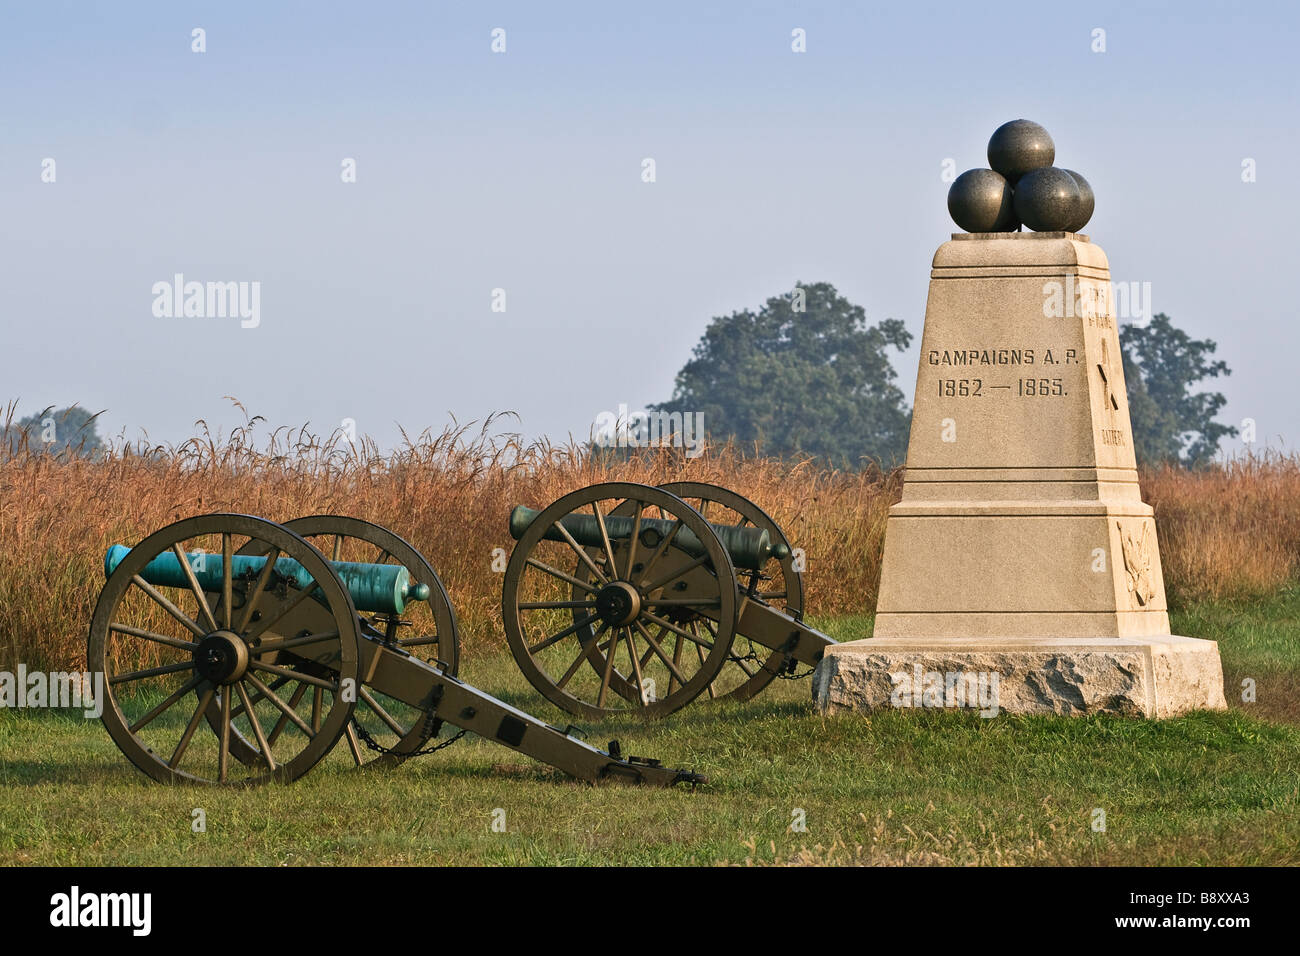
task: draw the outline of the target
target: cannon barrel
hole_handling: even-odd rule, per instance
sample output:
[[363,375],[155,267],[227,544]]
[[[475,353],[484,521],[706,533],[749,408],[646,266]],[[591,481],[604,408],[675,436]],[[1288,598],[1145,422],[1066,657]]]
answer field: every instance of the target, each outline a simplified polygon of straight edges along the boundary
[[[771,557],[782,559],[789,553],[784,545],[773,546],[768,531],[760,528],[710,524],[731,557],[734,566],[749,570],[757,570]],[[594,515],[572,513],[561,519],[560,523],[579,544],[590,547],[602,547],[603,542],[599,525]],[[642,544],[654,548],[662,538],[672,532],[675,521],[644,517],[641,521]],[[540,512],[521,505],[512,510],[509,521],[509,530],[514,539],[519,540]],[[604,520],[611,541],[626,540],[632,533],[635,517],[608,514]],[[694,557],[703,556],[706,550],[693,532],[683,524],[674,540],[674,545]],[[546,540],[563,541],[565,536],[553,526],[543,536]],[[650,542],[645,539],[647,531],[654,537]]]
[[[335,561],[330,563],[349,592],[357,610],[372,613],[402,614],[407,601],[428,601],[430,589],[427,583],[412,583],[408,569],[398,565]],[[189,588],[188,578],[176,555],[168,551],[147,563],[140,576],[152,586]],[[208,593],[221,592],[223,579],[223,558],[221,554],[190,552],[186,558],[202,589]],[[287,556],[275,561],[273,573],[300,590],[313,585],[312,575],[298,562]],[[256,580],[266,565],[266,556],[231,555],[233,580]],[[119,544],[109,548],[105,557],[105,575],[111,575],[131,549]]]

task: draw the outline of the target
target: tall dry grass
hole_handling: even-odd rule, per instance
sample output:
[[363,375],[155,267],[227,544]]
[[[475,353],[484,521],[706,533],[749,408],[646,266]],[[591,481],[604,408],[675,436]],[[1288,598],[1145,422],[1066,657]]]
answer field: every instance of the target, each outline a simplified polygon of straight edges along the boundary
[[1144,471],[1141,477],[1142,496],[1155,510],[1168,600],[1172,608],[1202,599],[1261,598],[1300,578],[1300,456],[1265,455],[1235,459],[1220,467],[1193,471],[1168,466]]
[[[733,445],[710,449],[693,460],[670,448],[625,461],[496,432],[503,418],[407,437],[397,450],[385,455],[367,438],[353,445],[340,433],[320,437],[304,429],[280,429],[259,445],[254,439],[262,421],[257,416],[225,434],[214,434],[200,421],[199,435],[180,445],[115,444],[98,458],[62,460],[27,449],[0,460],[0,669],[11,671],[18,661],[45,668],[83,667],[85,631],[103,580],[102,558],[110,543],[134,543],[167,523],[204,512],[237,511],[279,520],[326,511],[356,516],[390,527],[427,555],[442,576],[461,620],[468,654],[502,642],[499,610],[501,575],[492,571],[493,549],[511,547],[505,521],[513,504],[540,506],[592,482],[616,480],[657,484],[672,480],[706,480],[739,490],[772,514],[808,556],[806,605],[817,614],[860,612],[874,607],[887,511],[901,490],[901,473],[847,472],[757,456]],[[1219,472],[1154,471],[1144,476],[1144,496],[1156,506],[1167,585],[1172,601],[1249,596],[1276,590],[1296,578],[1300,543],[1300,459],[1275,458],[1237,463]]]

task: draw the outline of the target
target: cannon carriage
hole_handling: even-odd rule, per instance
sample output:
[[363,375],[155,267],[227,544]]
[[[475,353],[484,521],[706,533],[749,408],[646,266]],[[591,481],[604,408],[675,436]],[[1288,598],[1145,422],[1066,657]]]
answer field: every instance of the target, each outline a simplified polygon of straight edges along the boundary
[[[353,765],[391,764],[448,746],[467,731],[540,760],[585,781],[618,780],[664,786],[703,779],[645,758],[623,756],[616,740],[602,751],[458,679],[460,644],[454,608],[433,566],[409,543],[383,527],[353,518],[321,514],[278,524],[248,515],[215,514],[181,520],[132,547],[114,545],[105,556],[106,583],[95,608],[88,641],[88,665],[105,676],[104,722],[117,745],[139,769],[159,781],[245,785],[297,779],[338,748]],[[598,720],[618,713],[660,718],[699,698],[748,700],[777,678],[816,663],[833,640],[802,623],[803,587],[789,540],[767,513],[733,491],[694,481],[656,487],[629,483],[602,483],[568,494],[541,511],[516,506],[508,521],[515,544],[503,583],[503,620],[510,648],[524,675],[544,697],[571,714]]]
[[104,723],[116,744],[139,769],[158,781],[245,785],[295,780],[330,755],[340,740],[347,740],[347,760],[357,766],[395,762],[445,746],[467,731],[536,759],[585,781],[613,780],[661,786],[700,781],[690,772],[663,767],[657,760],[622,755],[616,741],[605,752],[457,679],[459,644],[454,613],[435,571],[414,548],[385,528],[348,518],[318,515],[282,525],[247,515],[217,514],[184,519],[149,536],[135,547],[113,546],[105,557],[106,580],[87,637],[89,666],[105,675]]
[[834,640],[803,623],[803,586],[791,544],[775,521],[751,501],[728,489],[700,482],[677,482],[657,487],[628,483],[599,483],[564,496],[540,512],[521,505],[512,511],[508,528],[516,540],[503,587],[503,619],[512,654],[532,685],[549,700],[572,714],[593,718],[631,712],[659,718],[699,698],[749,700],[775,679],[816,664]]

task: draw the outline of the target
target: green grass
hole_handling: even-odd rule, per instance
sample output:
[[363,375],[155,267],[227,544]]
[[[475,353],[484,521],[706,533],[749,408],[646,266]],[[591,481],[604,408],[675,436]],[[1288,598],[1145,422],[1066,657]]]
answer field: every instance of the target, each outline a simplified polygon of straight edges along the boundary
[[[238,791],[154,785],[124,759],[98,723],[60,713],[0,711],[0,864],[689,864],[795,862],[1046,864],[1300,864],[1300,734],[1295,690],[1300,669],[1300,593],[1291,592],[1266,605],[1201,606],[1174,617],[1174,632],[1220,639],[1232,710],[1158,722],[1119,718],[982,718],[966,713],[912,711],[824,718],[811,710],[808,682],[778,682],[756,701],[739,705],[695,705],[653,726],[626,721],[586,725],[593,743],[619,737],[626,750],[706,773],[712,782],[697,790],[664,791],[582,785],[506,749],[473,739],[392,770],[354,772],[340,751],[293,785]],[[507,656],[467,660],[464,677],[551,722],[570,722],[528,686]],[[869,635],[869,617],[818,622],[840,640]],[[1257,679],[1258,703],[1239,702],[1240,678]],[[794,809],[805,810],[808,832],[790,832]],[[207,833],[190,830],[195,807],[206,811]],[[1106,832],[1090,829],[1093,808],[1106,812]],[[492,832],[493,810],[505,810],[506,833]]]
[[1256,701],[1247,707],[1250,713],[1300,725],[1300,588],[1294,588],[1267,602],[1235,602],[1198,604],[1183,612],[1170,614],[1173,633],[1219,640],[1224,668],[1225,690],[1231,704],[1241,702],[1243,680],[1249,678],[1255,682]]

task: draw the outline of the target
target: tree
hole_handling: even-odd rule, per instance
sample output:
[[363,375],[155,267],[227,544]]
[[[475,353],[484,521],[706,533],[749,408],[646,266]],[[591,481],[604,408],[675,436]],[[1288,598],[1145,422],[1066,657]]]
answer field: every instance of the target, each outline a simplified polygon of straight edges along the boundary
[[96,420],[99,416],[74,405],[57,411],[51,406],[38,413],[19,420],[0,434],[0,447],[5,448],[12,454],[24,447],[34,452],[45,452],[56,455],[65,452],[69,454],[90,457],[104,448],[103,443],[97,432]]
[[685,366],[677,374],[672,399],[651,408],[664,413],[703,413],[705,426],[712,439],[758,440],[765,452],[777,455],[810,455],[837,464],[859,465],[865,457],[887,464],[904,460],[910,417],[902,392],[893,384],[896,374],[886,353],[887,346],[905,350],[912,337],[899,320],[887,319],[868,327],[863,309],[842,298],[829,282],[806,285],[796,285],[793,293],[770,297],[758,311],[745,310],[713,318]]
[[1192,387],[1205,379],[1231,374],[1226,362],[1207,360],[1218,348],[1214,340],[1193,340],[1183,331],[1174,327],[1166,313],[1157,313],[1145,327],[1126,323],[1119,329],[1136,456],[1140,464],[1155,464],[1167,462],[1196,467],[1209,463],[1217,452],[1221,438],[1237,435],[1237,429],[1213,420],[1227,400],[1220,392],[1191,392]]

